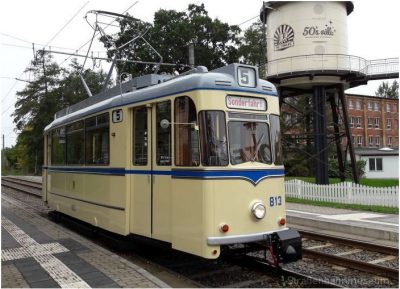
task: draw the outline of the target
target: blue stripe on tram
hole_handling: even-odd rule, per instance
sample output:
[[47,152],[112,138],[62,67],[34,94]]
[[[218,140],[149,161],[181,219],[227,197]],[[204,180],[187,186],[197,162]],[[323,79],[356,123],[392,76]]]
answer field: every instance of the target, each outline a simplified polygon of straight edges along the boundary
[[123,168],[104,168],[60,167],[43,167],[49,171],[71,173],[85,173],[92,174],[115,175],[123,176],[129,174],[145,175],[143,174],[163,175],[170,176],[177,179],[183,178],[192,179],[244,179],[256,184],[263,179],[270,177],[284,177],[284,169],[271,169],[249,170],[187,170],[183,169],[162,171],[160,170],[127,170]]

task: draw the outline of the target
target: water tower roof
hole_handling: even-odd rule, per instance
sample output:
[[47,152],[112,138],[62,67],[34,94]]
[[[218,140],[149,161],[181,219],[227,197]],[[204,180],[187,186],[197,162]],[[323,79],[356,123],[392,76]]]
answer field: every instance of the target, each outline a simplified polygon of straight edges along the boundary
[[[272,10],[274,10],[281,6],[290,3],[295,2],[297,1],[266,1],[268,2],[263,2],[263,5],[260,10],[260,20],[264,22],[265,23],[269,12]],[[354,9],[354,5],[352,1],[344,1],[345,5],[346,5],[347,15],[351,14]]]

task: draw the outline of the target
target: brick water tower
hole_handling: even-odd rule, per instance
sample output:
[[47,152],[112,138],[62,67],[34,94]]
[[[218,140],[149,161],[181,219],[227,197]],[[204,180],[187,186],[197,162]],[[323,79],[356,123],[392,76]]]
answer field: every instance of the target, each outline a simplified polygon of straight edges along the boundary
[[[347,140],[354,181],[358,183],[354,153],[350,132],[344,94],[344,90],[365,83],[369,80],[390,78],[387,70],[383,76],[383,73],[374,73],[371,63],[377,63],[356,56],[348,55],[347,17],[354,9],[353,3],[349,1],[336,2],[326,1],[322,2],[312,1],[291,2],[283,1],[264,2],[260,12],[260,18],[266,26],[267,47],[266,78],[277,86],[280,96],[281,105],[289,98],[306,96],[312,99],[311,104],[312,114],[315,169],[317,184],[328,184],[328,165],[326,105],[327,101],[331,105],[334,131],[334,139],[337,148],[340,176],[344,181],[344,159],[341,147],[341,137],[345,136]],[[398,76],[398,58],[397,67],[391,76]],[[387,63],[383,63],[383,70],[387,69]],[[344,130],[342,135],[340,129]]]

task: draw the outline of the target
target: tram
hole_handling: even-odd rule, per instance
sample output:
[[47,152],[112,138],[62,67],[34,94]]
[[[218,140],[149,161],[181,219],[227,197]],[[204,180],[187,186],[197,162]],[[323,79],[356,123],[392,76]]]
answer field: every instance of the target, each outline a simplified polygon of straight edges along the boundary
[[43,177],[43,201],[54,211],[83,221],[95,226],[124,236],[135,235],[167,242],[175,249],[210,259],[218,258],[222,248],[229,245],[264,241],[278,262],[296,261],[301,258],[301,240],[298,232],[286,226],[284,186],[284,169],[280,144],[279,105],[276,88],[269,82],[259,79],[257,67],[240,64],[232,64],[210,71],[200,66],[178,76],[155,74],[137,77],[56,113],[55,118],[44,130],[45,149]]

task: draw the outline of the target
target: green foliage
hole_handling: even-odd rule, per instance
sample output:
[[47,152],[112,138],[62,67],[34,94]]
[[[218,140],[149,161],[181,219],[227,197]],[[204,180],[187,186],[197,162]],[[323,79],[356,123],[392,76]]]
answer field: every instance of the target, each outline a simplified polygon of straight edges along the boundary
[[[23,169],[36,174],[40,173],[43,162],[43,131],[46,125],[52,122],[55,112],[80,101],[87,97],[86,93],[80,81],[79,74],[81,67],[73,60],[70,69],[61,69],[52,59],[48,54],[42,54],[32,61],[31,67],[26,70],[33,75],[34,80],[27,84],[23,90],[17,92],[17,99],[13,115],[17,130],[20,131],[17,140],[17,144],[12,150],[18,151],[18,162]],[[105,77],[102,73],[96,73],[86,69],[82,74],[86,80],[88,85],[93,93],[99,92]],[[10,152],[10,158],[15,164],[15,159]]]
[[[211,69],[217,68],[230,63],[236,62],[238,58],[238,51],[237,47],[240,43],[238,36],[241,30],[238,26],[231,26],[216,19],[211,19],[205,9],[204,4],[198,5],[190,4],[186,12],[178,12],[174,10],[160,10],[155,13],[153,24],[140,21],[121,21],[121,30],[117,35],[113,35],[112,39],[116,41],[117,47],[143,32],[147,31],[145,38],[158,52],[163,58],[163,62],[172,63],[176,63],[178,66],[173,68],[165,66],[161,67],[160,72],[171,72],[175,69],[181,72],[188,70],[178,64],[188,64],[188,50],[189,44],[194,44],[195,56],[195,64],[205,66]],[[128,45],[120,51],[118,56],[124,59],[144,61],[159,61],[159,58],[142,39],[138,39],[132,45]],[[155,65],[124,63],[117,63],[117,69],[119,73],[126,72],[130,73],[135,76],[154,72]],[[104,36],[100,39],[108,50],[109,57],[113,57],[117,51],[111,47]]]
[[389,86],[389,82],[387,82],[383,81],[378,88],[378,89],[375,93],[375,95],[379,97],[390,98],[398,99],[399,97],[399,85],[397,81],[398,80],[394,80],[391,86]]
[[[339,169],[338,160],[336,159],[329,159],[328,166],[328,174],[329,178],[339,178]],[[362,178],[365,173],[366,160],[360,160],[356,162],[356,166],[359,180],[361,178]],[[352,179],[352,175],[351,164],[350,162],[346,161],[345,166],[345,178],[348,179]]]
[[242,38],[242,42],[238,50],[239,56],[244,63],[259,66],[259,74],[261,78],[264,78],[265,73],[265,69],[264,65],[266,61],[266,56],[265,58],[266,50],[266,39],[264,26],[261,21],[257,21],[250,26],[244,33],[244,37]]
[[349,209],[374,212],[390,214],[398,214],[399,212],[399,208],[391,207],[387,207],[371,205],[372,206],[366,205],[349,204],[333,203],[334,202],[317,201],[300,199],[298,198],[286,197],[286,202],[298,203],[311,205],[318,206],[328,207],[332,208]]
[[[386,187],[399,186],[399,179],[373,179],[361,178],[360,180],[360,184],[373,187]],[[304,181],[304,182],[315,183],[316,181],[315,177],[292,177],[289,176],[285,177],[285,180],[298,179]],[[329,178],[329,184],[335,184],[340,182],[342,181],[338,178]],[[352,182],[352,178],[346,178],[345,182]]]

